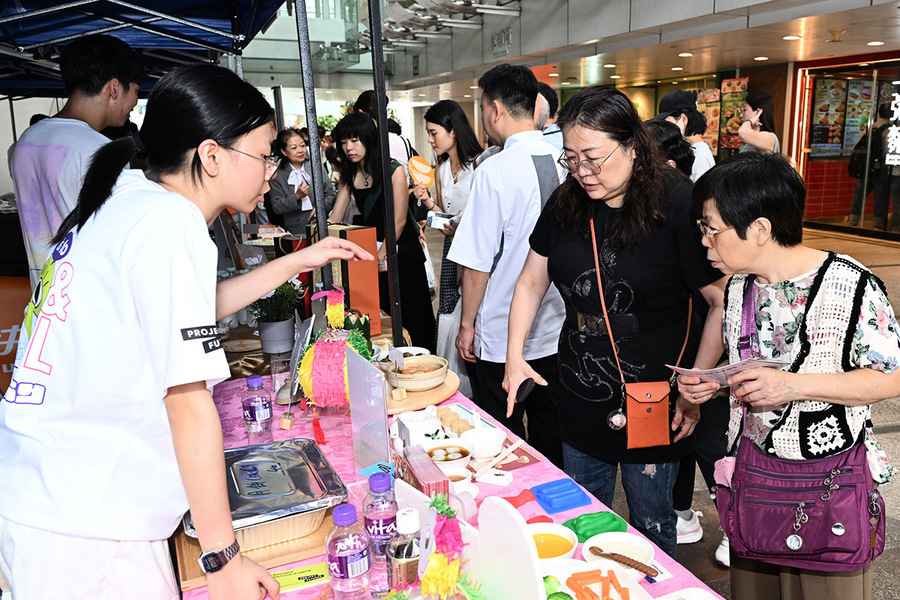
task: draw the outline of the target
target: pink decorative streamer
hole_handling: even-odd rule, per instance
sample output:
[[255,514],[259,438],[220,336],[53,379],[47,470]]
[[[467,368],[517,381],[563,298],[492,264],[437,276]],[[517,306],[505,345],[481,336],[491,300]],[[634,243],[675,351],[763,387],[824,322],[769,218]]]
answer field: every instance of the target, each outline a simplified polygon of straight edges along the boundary
[[317,341],[315,345],[315,358],[312,373],[313,387],[316,405],[320,407],[343,407],[347,405],[345,375],[346,341],[342,339],[336,340],[323,339]]

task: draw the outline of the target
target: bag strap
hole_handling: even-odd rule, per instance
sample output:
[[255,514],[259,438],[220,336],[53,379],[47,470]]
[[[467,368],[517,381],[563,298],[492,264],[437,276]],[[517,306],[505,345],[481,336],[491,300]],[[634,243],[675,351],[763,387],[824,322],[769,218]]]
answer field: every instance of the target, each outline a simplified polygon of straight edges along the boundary
[[741,327],[740,336],[738,340],[738,346],[739,356],[742,361],[760,356],[758,335],[756,329],[756,296],[754,287],[755,275],[749,275],[745,278],[743,293]]
[[[622,368],[617,346],[613,334],[605,300],[604,287],[603,287],[594,219],[590,217],[590,228],[592,244],[593,257],[598,288],[604,320],[619,373],[621,384],[625,385],[624,372]],[[676,366],[680,366],[688,344],[692,320],[693,297],[689,296],[687,326],[684,340],[676,362]]]

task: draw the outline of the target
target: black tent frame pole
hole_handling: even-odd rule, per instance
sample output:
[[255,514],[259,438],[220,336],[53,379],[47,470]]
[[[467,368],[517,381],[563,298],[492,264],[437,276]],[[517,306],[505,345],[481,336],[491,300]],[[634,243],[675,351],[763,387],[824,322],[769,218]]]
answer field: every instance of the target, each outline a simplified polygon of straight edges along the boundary
[[276,129],[280,131],[285,127],[282,92],[282,85],[272,86],[272,89],[275,106]]
[[14,142],[14,143],[18,141],[17,129],[16,124],[14,109],[14,101],[12,96],[9,96],[8,98],[10,114],[10,121]]
[[[314,201],[318,234],[320,240],[329,235],[324,194],[324,177],[315,99],[315,92],[310,45],[309,27],[305,0],[295,0],[295,17],[298,35],[300,66],[309,139],[309,152],[311,164],[312,182],[311,190]],[[332,266],[328,264],[323,267],[321,274],[321,280],[325,290],[331,290],[333,286]]]
[[402,335],[402,318],[400,302],[399,267],[397,253],[397,238],[396,234],[393,192],[391,179],[387,121],[386,90],[385,85],[382,36],[381,0],[367,0],[369,17],[369,29],[371,36],[371,50],[380,152],[382,159],[382,185],[385,220],[384,227],[387,262],[387,275],[392,323],[393,343],[395,347],[406,345]]

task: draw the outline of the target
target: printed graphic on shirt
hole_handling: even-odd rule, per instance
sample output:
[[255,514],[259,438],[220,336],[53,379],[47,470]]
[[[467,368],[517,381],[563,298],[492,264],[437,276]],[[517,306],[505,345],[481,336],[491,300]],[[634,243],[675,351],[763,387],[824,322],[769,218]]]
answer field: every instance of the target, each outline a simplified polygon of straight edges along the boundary
[[74,232],[69,232],[63,240],[55,246],[43,268],[29,304],[26,306],[23,330],[20,335],[16,377],[11,383],[3,398],[9,403],[39,405],[45,401],[47,389],[43,384],[22,379],[32,372],[48,376],[52,374],[53,365],[44,358],[44,349],[56,322],[65,322],[68,317],[68,309],[71,299],[66,290],[74,278],[74,268],[70,262],[64,260],[71,250],[75,236]]
[[180,329],[183,341],[202,340],[202,345],[205,353],[210,353],[221,348],[221,335],[216,325],[208,325],[206,326],[192,327]]

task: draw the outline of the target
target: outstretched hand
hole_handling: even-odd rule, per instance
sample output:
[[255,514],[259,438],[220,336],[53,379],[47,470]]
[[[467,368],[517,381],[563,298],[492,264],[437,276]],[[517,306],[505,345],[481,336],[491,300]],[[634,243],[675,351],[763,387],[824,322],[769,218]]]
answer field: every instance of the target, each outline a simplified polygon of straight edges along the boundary
[[297,256],[302,262],[302,271],[312,270],[326,265],[335,260],[363,261],[374,260],[372,255],[353,242],[336,237],[328,236],[311,246],[297,252]]

